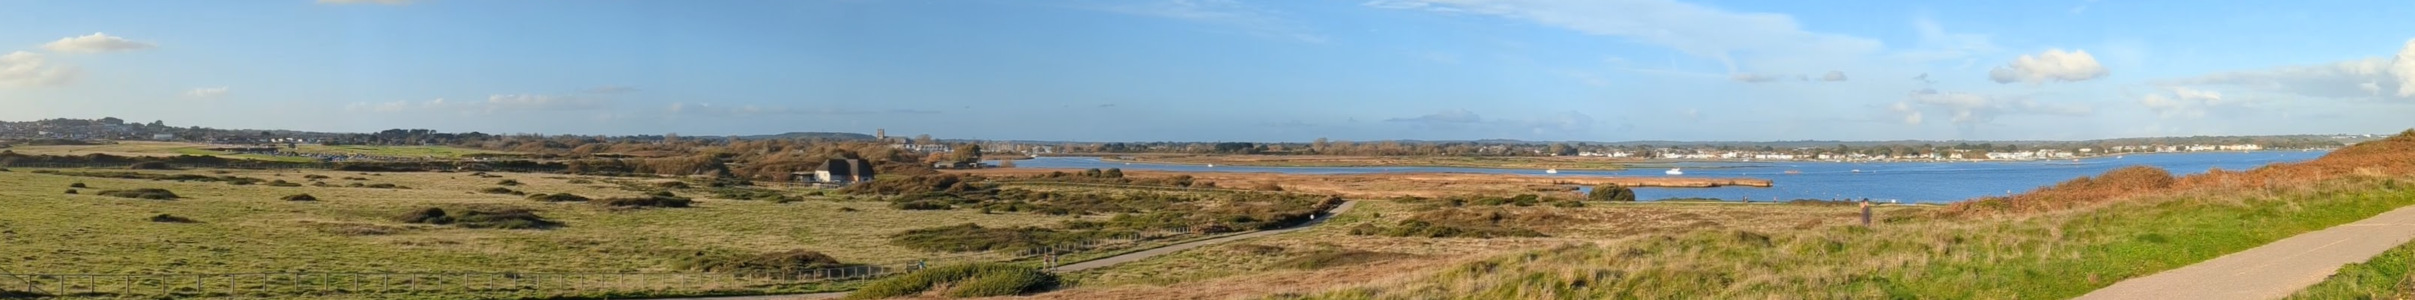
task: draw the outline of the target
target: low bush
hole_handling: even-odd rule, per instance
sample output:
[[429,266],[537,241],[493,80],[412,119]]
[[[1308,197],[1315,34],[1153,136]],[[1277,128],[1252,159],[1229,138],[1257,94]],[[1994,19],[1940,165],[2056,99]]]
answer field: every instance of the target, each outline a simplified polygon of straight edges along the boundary
[[65,191],[65,194],[78,194],[78,191],[73,189],[69,189]]
[[500,187],[489,187],[478,190],[478,192],[488,194],[511,194],[517,192],[508,188]]
[[518,186],[523,184],[518,181],[510,179],[505,179],[498,182],[497,185],[508,186]]
[[1045,291],[1056,287],[1060,279],[1055,275],[1032,267],[1002,264],[967,264],[932,268],[873,282],[848,295],[845,299],[875,299],[918,295],[939,287],[948,287],[942,294],[949,297],[984,297],[1020,295]]
[[1594,187],[1592,191],[1587,194],[1587,200],[1602,201],[1616,201],[1631,202],[1636,201],[1636,196],[1632,189],[1615,184],[1606,184]]
[[154,188],[139,188],[141,189],[123,190],[108,190],[97,193],[99,195],[126,198],[148,199],[155,200],[170,200],[177,199],[180,197],[169,190]]
[[188,218],[166,214],[158,214],[149,218],[150,222],[169,223],[199,223],[198,221]]
[[388,183],[377,183],[373,184],[366,184],[361,187],[369,188],[392,189],[410,189],[409,187]]
[[618,208],[646,208],[650,207],[661,208],[680,208],[689,207],[693,201],[688,198],[677,197],[659,194],[642,197],[619,197],[602,199],[593,203]]
[[175,170],[178,169],[164,162],[158,162],[155,161],[151,162],[142,162],[133,164],[128,167],[129,169],[140,170]]
[[303,185],[296,183],[289,182],[282,180],[273,180],[263,185],[281,187],[299,187]]
[[329,179],[331,177],[323,175],[311,174],[303,176],[304,179],[316,181],[317,180]]
[[279,199],[286,201],[318,201],[319,199],[311,195],[307,194],[294,194],[282,197]]
[[448,225],[466,228],[495,229],[548,229],[562,226],[559,222],[548,220],[527,209],[502,207],[476,207],[461,210],[456,215],[439,208],[425,208],[408,212],[396,218],[400,222],[439,225]]
[[545,202],[583,202],[590,201],[590,198],[568,193],[550,194],[540,194],[527,195],[527,199]]
[[1255,190],[1266,191],[1276,191],[1278,192],[1286,190],[1283,187],[1276,183],[1272,182],[1265,182],[1257,185],[1251,188]]
[[890,207],[902,210],[944,210],[953,209],[953,207],[945,203],[934,201],[929,201],[919,201],[897,202],[892,203]]
[[87,188],[88,186],[84,183],[78,182],[74,182],[76,183],[72,183],[67,187],[74,188]]
[[960,225],[936,227],[910,230],[891,236],[891,243],[897,245],[920,250],[943,252],[969,252],[995,250],[1015,250],[1037,248],[1067,238],[1066,234],[1052,229],[1033,227],[989,228],[970,223]]
[[566,181],[566,183],[573,184],[591,184],[595,181],[584,179],[571,179]]
[[794,280],[821,269],[852,266],[820,252],[799,249],[795,250],[749,255],[734,255],[719,253],[700,252],[681,262],[684,268],[698,271],[729,274],[746,277],[771,278]]

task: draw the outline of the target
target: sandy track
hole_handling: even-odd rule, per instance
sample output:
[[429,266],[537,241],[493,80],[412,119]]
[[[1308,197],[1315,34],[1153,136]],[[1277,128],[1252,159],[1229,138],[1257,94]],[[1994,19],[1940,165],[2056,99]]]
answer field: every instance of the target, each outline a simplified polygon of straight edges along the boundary
[[2279,299],[2322,281],[2346,264],[2366,261],[2387,250],[2415,239],[2415,206],[2404,207],[2352,223],[2297,235],[2261,246],[2183,267],[2147,276],[2128,279],[2084,295],[2078,299]]

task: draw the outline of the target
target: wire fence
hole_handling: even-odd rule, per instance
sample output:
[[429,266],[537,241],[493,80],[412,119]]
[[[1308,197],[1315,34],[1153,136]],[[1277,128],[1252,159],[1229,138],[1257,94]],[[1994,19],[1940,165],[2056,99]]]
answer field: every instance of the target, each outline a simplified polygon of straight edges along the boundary
[[1175,230],[1158,230],[1107,235],[1036,247],[952,254],[913,259],[798,270],[770,274],[756,273],[742,274],[695,272],[303,272],[174,274],[100,274],[0,273],[0,299],[93,298],[454,298],[483,299],[648,297],[768,294],[814,291],[812,285],[882,278],[942,265],[988,262],[1024,264],[1045,269],[1089,259],[1101,258],[1155,243],[1171,243],[1207,235]]

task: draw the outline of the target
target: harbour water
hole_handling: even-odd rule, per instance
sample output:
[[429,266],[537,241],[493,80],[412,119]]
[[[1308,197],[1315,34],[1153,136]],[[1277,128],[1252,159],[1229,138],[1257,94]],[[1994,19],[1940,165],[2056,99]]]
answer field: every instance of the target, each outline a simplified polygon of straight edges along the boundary
[[[2140,154],[2060,160],[1985,162],[1876,162],[1864,163],[1777,161],[1763,162],[1656,162],[1652,165],[1683,168],[1684,177],[1757,178],[1773,180],[1774,188],[1733,187],[1711,188],[1637,188],[1639,199],[1704,198],[1763,201],[1795,199],[1869,199],[1886,201],[1942,203],[2025,191],[2079,177],[2092,176],[2122,166],[2143,165],[2163,168],[2178,176],[2205,172],[2211,169],[2245,170],[2273,163],[2297,162],[2315,159],[2327,152],[2295,151],[2261,151]],[[1275,167],[1219,166],[1112,162],[1090,157],[1046,157],[1015,162],[1020,168],[1111,168],[1197,172],[1260,172],[1306,174],[1350,174],[1439,172],[1567,176],[1665,177],[1666,168],[1633,169],[1610,171],[1575,170],[1501,169],[1433,167]]]

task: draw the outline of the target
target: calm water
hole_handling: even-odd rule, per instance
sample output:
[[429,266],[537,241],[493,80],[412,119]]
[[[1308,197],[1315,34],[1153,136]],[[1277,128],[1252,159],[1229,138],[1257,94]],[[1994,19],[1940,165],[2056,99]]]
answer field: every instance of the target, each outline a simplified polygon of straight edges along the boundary
[[[2025,191],[2082,176],[2092,176],[2121,166],[2144,165],[2160,167],[2179,175],[2202,173],[2210,169],[2243,170],[2277,162],[2294,162],[2315,159],[2326,152],[2271,151],[2244,152],[2151,154],[2054,161],[1997,162],[1918,162],[1864,163],[1806,162],[1692,162],[1671,164],[1683,168],[1687,177],[1738,177],[1772,179],[1775,188],[1732,187],[1714,188],[1644,188],[1636,190],[1640,199],[1690,198],[1749,199],[1760,201],[1775,199],[1882,199],[1908,202],[1951,202],[1978,197]],[[1585,171],[1563,170],[1556,174],[1546,174],[1541,170],[1428,167],[1247,167],[1107,162],[1088,157],[1048,157],[1015,162],[1019,168],[1120,168],[1128,170],[1152,170],[1205,172],[1261,172],[1307,174],[1341,174],[1439,172],[1565,176],[1610,176],[1661,177],[1666,169],[1638,169],[1614,171]]]

